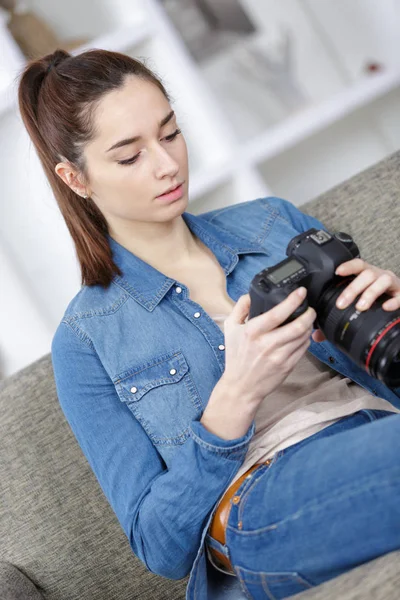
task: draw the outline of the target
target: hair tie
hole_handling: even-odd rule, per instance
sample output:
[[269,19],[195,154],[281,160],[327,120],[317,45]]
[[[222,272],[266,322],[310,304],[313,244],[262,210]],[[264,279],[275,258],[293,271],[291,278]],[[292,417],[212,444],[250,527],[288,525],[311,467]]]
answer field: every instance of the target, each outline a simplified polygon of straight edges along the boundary
[[56,59],[53,58],[51,62],[49,64],[46,70],[46,75],[48,74],[53,67],[54,66],[56,65]]
[[48,74],[52,68],[58,66],[58,64],[64,61],[68,56],[63,51],[58,49],[59,50],[54,51],[54,52],[46,70],[46,74]]

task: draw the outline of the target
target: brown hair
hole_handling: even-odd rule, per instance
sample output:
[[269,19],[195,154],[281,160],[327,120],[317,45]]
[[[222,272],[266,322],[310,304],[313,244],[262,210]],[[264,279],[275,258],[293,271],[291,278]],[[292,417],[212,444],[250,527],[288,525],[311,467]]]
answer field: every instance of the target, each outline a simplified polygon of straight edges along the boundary
[[41,58],[28,62],[20,78],[18,90],[19,107],[23,122],[34,145],[63,217],[74,242],[81,271],[81,284],[89,286],[100,284],[105,288],[109,286],[115,274],[122,275],[121,270],[113,261],[111,249],[107,238],[108,226],[104,216],[90,198],[86,199],[75,193],[55,172],[55,166],[66,159],[78,169],[87,182],[88,174],[82,149],[84,145],[94,137],[93,111],[103,95],[122,86],[127,75],[133,75],[157,85],[169,102],[170,98],[159,77],[140,61],[121,53],[97,49],[90,50],[74,56],[61,49]]

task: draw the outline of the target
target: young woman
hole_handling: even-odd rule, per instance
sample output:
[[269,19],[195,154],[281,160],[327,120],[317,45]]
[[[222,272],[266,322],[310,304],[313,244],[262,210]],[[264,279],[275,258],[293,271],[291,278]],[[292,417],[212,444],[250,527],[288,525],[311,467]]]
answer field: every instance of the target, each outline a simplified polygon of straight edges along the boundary
[[[273,309],[248,321],[250,282],[257,272],[282,260],[289,239],[311,227],[324,228],[323,224],[280,198],[258,198],[195,216],[188,212],[188,153],[178,117],[159,78],[140,62],[120,53],[94,50],[73,57],[61,50],[28,64],[20,79],[19,108],[75,245],[83,285],[67,307],[52,341],[52,358],[59,401],[70,426],[117,517],[133,551],[150,571],[174,580],[189,576],[186,598],[284,598],[322,582],[400,546],[400,511],[398,499],[400,476],[400,390],[392,390],[366,373],[312,328],[316,315],[312,308],[291,323],[279,327],[304,299],[296,291]],[[366,310],[383,291],[392,296],[385,306],[388,311],[400,307],[400,279],[357,258],[342,264],[337,273],[358,275],[344,290],[348,303],[365,298]]]

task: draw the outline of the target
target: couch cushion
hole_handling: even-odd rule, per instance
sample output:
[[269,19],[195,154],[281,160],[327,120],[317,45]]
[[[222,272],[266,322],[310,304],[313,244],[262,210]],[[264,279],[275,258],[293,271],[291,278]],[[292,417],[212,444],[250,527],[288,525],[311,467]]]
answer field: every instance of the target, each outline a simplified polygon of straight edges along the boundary
[[334,231],[341,230],[351,234],[360,250],[361,257],[371,264],[384,269],[390,269],[400,276],[400,263],[399,238],[397,229],[400,222],[400,152],[396,152],[377,164],[363,171],[318,197],[300,206],[300,210],[317,218],[329,229]]
[[42,594],[49,600],[132,600],[136,598],[166,599],[176,600],[185,598],[186,580],[173,581],[150,573],[131,551],[128,541],[63,415],[57,399],[50,353],[2,382],[0,386],[0,540],[0,559],[16,565],[23,565],[24,572],[42,589]]
[[37,589],[33,582],[21,571],[15,566],[9,563],[0,561],[0,580],[1,600],[43,600],[43,596]]

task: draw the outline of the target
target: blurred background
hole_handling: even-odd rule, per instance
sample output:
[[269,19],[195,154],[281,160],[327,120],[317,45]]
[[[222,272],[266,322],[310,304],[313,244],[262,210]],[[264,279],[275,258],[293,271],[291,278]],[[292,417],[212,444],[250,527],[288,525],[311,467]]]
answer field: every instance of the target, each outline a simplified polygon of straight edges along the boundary
[[80,287],[80,276],[74,248],[32,145],[20,119],[16,101],[18,76],[26,62],[62,47],[75,55],[91,47],[121,51],[147,63],[162,79],[170,94],[188,146],[190,171],[188,211],[195,214],[268,195],[284,197],[299,206],[400,148],[400,54],[398,50],[400,0],[227,0],[0,0],[0,172],[1,192],[0,215],[0,379],[9,376],[50,351],[51,340],[67,306]]

